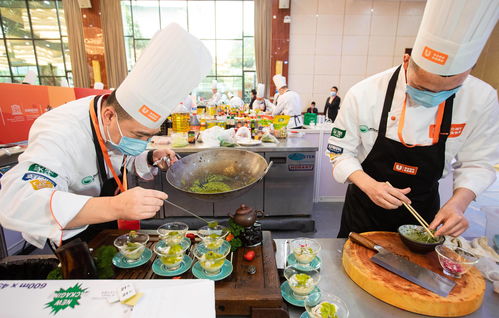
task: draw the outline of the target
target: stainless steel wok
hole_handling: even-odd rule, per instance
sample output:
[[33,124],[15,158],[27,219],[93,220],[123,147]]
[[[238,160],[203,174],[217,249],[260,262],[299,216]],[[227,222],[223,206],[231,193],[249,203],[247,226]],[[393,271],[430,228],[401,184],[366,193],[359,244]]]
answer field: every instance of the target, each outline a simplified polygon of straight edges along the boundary
[[[253,186],[265,176],[272,163],[268,164],[262,156],[256,153],[244,150],[230,149],[218,149],[199,152],[182,158],[170,167],[166,174],[167,181],[175,188],[195,198],[212,202],[220,200],[238,197],[250,190]],[[229,191],[209,194],[192,192],[189,189],[193,186],[194,182],[204,180],[211,175],[220,175],[228,177],[224,182],[233,190]]]

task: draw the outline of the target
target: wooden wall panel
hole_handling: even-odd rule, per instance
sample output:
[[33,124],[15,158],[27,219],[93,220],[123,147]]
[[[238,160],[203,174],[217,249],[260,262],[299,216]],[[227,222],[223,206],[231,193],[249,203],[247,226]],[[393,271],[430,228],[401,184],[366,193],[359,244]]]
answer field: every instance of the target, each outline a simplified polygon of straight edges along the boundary
[[[282,75],[288,78],[289,43],[290,39],[290,24],[283,22],[285,16],[291,16],[291,0],[289,9],[279,9],[279,0],[272,0],[272,34],[271,57],[271,77],[275,75],[276,61],[283,61],[283,70]],[[276,87],[271,79],[270,92],[270,96],[273,96]]]
[[[92,85],[94,84],[94,76],[92,64],[93,60],[99,61],[100,66],[101,80],[107,89],[108,86],[106,72],[105,56],[104,51],[104,42],[101,24],[100,4],[100,0],[91,0],[92,5],[92,9],[81,9],[83,26],[83,30],[85,42],[86,58]],[[116,22],[121,24],[121,21]]]

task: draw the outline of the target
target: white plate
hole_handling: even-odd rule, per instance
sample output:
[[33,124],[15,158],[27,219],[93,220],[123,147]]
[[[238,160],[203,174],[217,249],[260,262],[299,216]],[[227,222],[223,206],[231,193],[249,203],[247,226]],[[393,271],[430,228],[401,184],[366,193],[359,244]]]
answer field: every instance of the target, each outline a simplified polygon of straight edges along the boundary
[[237,144],[241,146],[254,146],[262,144],[262,142],[261,140],[245,139],[241,139],[237,141]]

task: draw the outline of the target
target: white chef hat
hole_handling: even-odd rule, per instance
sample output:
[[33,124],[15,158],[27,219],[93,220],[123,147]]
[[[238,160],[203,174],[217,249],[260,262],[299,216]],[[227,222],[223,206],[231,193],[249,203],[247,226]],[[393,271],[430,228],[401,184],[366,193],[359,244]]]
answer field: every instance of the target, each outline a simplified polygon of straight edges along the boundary
[[280,74],[277,74],[273,76],[273,81],[277,89],[279,89],[286,85],[286,78]]
[[217,80],[212,80],[211,88],[213,89],[217,89]]
[[129,74],[116,91],[116,97],[121,106],[126,110],[128,114],[144,126],[154,129],[158,128],[175,107],[179,104],[192,89],[196,87],[207,74],[211,67],[211,56],[208,50],[200,40],[190,34],[176,23],[172,23],[156,33]]
[[428,0],[416,40],[411,55],[418,66],[431,73],[442,75],[454,75],[467,71],[475,64],[493,29],[499,17],[499,0]]
[[259,83],[258,83],[256,91],[257,91],[257,93],[256,97],[259,98],[263,98],[265,94],[265,84]]

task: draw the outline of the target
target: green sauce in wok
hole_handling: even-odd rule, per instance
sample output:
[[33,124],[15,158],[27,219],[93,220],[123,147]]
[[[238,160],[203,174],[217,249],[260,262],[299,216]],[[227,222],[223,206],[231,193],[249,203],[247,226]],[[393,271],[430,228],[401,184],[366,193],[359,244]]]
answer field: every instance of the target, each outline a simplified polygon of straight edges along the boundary
[[225,192],[233,190],[231,186],[224,182],[225,181],[229,180],[229,178],[225,176],[221,175],[212,174],[207,176],[204,180],[195,180],[191,187],[188,188],[188,191],[196,193],[208,194]]

